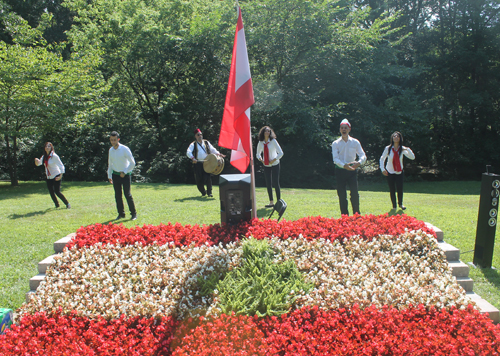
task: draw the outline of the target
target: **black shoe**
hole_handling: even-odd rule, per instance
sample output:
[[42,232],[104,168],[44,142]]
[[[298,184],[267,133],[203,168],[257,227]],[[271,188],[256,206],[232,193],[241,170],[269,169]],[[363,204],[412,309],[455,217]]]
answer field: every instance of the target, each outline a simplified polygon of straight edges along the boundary
[[69,203],[66,205],[67,209],[71,209],[71,204]]
[[202,197],[205,197],[206,195],[206,193],[202,193]]
[[133,220],[137,220],[137,214],[132,214],[131,217],[132,222]]
[[265,205],[266,208],[273,208],[274,206],[274,204],[270,204],[272,203]]
[[213,197],[212,193],[210,193],[209,192],[208,197]]
[[126,217],[125,214],[119,214],[115,220],[119,220],[125,218]]
[[400,205],[400,209],[402,210],[406,210],[406,207],[404,205]]

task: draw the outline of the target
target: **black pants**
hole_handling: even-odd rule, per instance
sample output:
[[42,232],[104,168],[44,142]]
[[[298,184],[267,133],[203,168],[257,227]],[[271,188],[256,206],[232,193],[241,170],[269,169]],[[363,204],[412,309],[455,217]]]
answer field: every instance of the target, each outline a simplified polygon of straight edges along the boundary
[[267,189],[270,202],[271,201],[273,201],[273,193],[272,188],[274,187],[276,191],[277,201],[280,200],[280,187],[279,183],[280,167],[280,163],[277,164],[277,165],[269,167],[264,166],[264,172],[266,184]]
[[[194,170],[195,178],[198,190],[199,190],[202,195],[211,194],[212,194],[212,182],[211,175],[204,170],[203,167],[203,162],[198,162],[194,164]],[[206,186],[206,191],[205,188],[205,184]]]
[[390,191],[390,195],[393,208],[397,208],[396,201],[396,189],[397,191],[397,202],[399,206],[402,206],[403,202],[403,173],[404,175],[403,171],[401,174],[388,174],[387,179]]
[[136,214],[136,210],[133,198],[131,194],[131,176],[126,174],[123,178],[116,174],[112,175],[113,184],[115,195],[116,206],[118,211],[118,214],[124,216],[125,214],[124,206],[122,196],[122,188],[131,214],[134,215]]
[[338,168],[335,170],[336,176],[337,188],[337,192],[339,199],[340,210],[342,215],[349,215],[347,196],[346,187],[348,184],[350,192],[350,197],[353,213],[359,213],[359,195],[358,191],[357,170],[353,171],[349,171],[345,169]]
[[51,197],[56,207],[59,207],[59,203],[57,199],[58,196],[67,207],[68,203],[68,202],[64,195],[61,192],[61,183],[62,179],[57,181],[55,178],[56,178],[60,176],[61,175],[57,175],[56,177],[52,179],[46,179],[48,189]]

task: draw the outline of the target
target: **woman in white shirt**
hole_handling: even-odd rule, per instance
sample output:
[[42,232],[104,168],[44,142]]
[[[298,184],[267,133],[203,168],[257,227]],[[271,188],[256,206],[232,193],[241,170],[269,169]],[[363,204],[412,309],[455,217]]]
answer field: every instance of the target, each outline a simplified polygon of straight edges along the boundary
[[272,187],[274,187],[276,191],[277,200],[280,200],[280,187],[279,183],[280,167],[280,160],[283,156],[283,152],[276,139],[276,136],[273,130],[268,126],[261,127],[259,134],[259,142],[257,146],[257,150],[256,155],[259,161],[261,161],[264,165],[264,171],[267,189],[270,203],[264,207],[274,207]]
[[46,142],[44,147],[45,151],[43,155],[40,159],[35,158],[35,163],[37,166],[44,165],[47,178],[46,180],[48,189],[51,197],[54,203],[56,208],[59,208],[59,202],[56,197],[60,198],[69,210],[72,206],[61,192],[61,182],[63,175],[65,172],[65,168],[61,161],[59,157],[54,151],[54,147],[52,143]]
[[[390,195],[393,207],[393,209],[397,209],[396,202],[396,189],[397,191],[397,202],[400,209],[405,210],[406,208],[403,204],[403,179],[404,175],[403,170],[403,155],[412,160],[415,159],[415,155],[409,147],[403,146],[403,135],[397,131],[391,135],[391,144],[385,148],[380,158],[380,168],[382,172],[387,178],[390,190]],[[387,159],[387,163],[385,164],[386,159]]]

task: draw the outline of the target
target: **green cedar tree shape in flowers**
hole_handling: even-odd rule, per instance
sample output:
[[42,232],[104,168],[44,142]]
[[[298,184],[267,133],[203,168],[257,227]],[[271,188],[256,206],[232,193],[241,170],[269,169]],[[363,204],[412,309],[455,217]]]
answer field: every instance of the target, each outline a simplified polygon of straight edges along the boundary
[[313,284],[304,282],[304,278],[293,261],[289,260],[279,263],[274,262],[275,251],[270,247],[267,240],[258,240],[251,238],[243,243],[243,257],[241,266],[226,273],[213,272],[207,279],[199,278],[201,295],[217,294],[220,301],[221,310],[226,314],[233,312],[238,315],[277,316],[289,312],[298,295],[306,293],[313,288]]

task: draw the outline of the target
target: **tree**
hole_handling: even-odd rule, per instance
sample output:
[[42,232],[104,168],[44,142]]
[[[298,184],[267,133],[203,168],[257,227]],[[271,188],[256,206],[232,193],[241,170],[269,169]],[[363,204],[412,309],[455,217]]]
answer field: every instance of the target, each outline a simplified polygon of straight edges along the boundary
[[500,1],[470,0],[439,0],[434,8],[434,17],[427,30],[416,39],[416,64],[426,68],[420,78],[416,93],[423,98],[429,113],[426,119],[431,130],[427,149],[434,164],[444,172],[456,176],[466,178],[478,177],[488,163],[498,166],[500,155],[496,146],[500,132],[499,110],[500,94],[497,89],[500,81],[499,61],[500,53]]
[[224,60],[230,61],[231,52],[225,48],[225,39],[229,44],[234,25],[228,26],[230,7],[227,2],[201,1],[196,2],[157,0],[140,1],[130,0],[98,0],[90,2],[71,0],[66,2],[66,6],[76,14],[75,24],[69,34],[75,49],[84,52],[99,52],[102,59],[101,71],[110,87],[108,94],[111,101],[110,114],[115,117],[118,131],[123,124],[133,122],[136,126],[134,151],[149,158],[144,167],[150,177],[157,174],[160,179],[174,181],[189,168],[189,162],[180,158],[185,157],[186,140],[192,140],[192,129],[201,124],[205,132],[214,134],[222,116],[225,88],[227,84],[228,68]]
[[42,23],[38,28],[31,28],[26,21],[13,13],[3,14],[3,22],[13,39],[14,44],[0,43],[0,133],[4,141],[9,176],[12,185],[18,185],[18,160],[19,140],[28,137],[34,133],[49,130],[60,129],[64,126],[78,123],[81,118],[78,114],[95,107],[95,93],[100,90],[99,79],[94,76],[92,63],[96,60],[90,56],[80,57],[76,54],[71,60],[64,61],[60,53],[62,48],[55,45],[48,45],[40,34],[50,19],[49,15],[44,16]]

